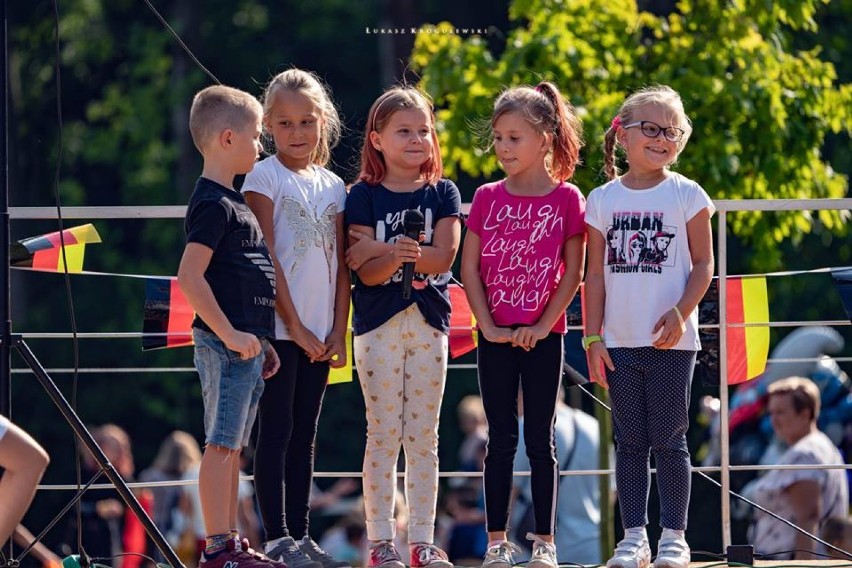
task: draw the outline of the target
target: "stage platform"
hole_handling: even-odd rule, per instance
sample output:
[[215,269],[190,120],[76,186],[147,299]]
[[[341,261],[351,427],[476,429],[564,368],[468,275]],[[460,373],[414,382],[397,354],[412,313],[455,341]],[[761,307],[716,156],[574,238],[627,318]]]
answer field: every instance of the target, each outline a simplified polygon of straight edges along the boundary
[[[825,559],[823,560],[790,560],[782,561],[774,560],[770,561],[756,560],[753,566],[760,568],[770,568],[774,567],[783,568],[791,567],[800,568],[852,567],[852,559],[847,560],[833,559]],[[725,561],[708,561],[694,562],[690,563],[690,568],[720,568],[728,566]],[[481,564],[465,563],[455,564],[455,568],[481,568]],[[573,564],[560,564],[560,568],[579,568],[579,565]],[[602,568],[601,565],[588,565],[583,568]],[[743,568],[743,565],[734,564],[734,568]],[[517,564],[516,568],[523,567],[523,564]],[[654,568],[652,564],[649,568]]]

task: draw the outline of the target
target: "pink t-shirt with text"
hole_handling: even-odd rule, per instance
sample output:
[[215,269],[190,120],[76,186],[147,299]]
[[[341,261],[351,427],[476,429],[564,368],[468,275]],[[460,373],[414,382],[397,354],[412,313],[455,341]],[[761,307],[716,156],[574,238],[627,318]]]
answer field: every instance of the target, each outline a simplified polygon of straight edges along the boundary
[[[475,193],[466,225],[468,229],[480,238],[480,277],[484,286],[489,309],[496,325],[503,327],[519,325],[534,325],[543,313],[564,272],[563,247],[566,240],[585,231],[584,213],[585,199],[577,187],[564,182],[544,196],[521,196],[508,193],[505,180],[481,186]],[[562,333],[566,332],[566,319],[564,313],[552,328],[553,332]]]

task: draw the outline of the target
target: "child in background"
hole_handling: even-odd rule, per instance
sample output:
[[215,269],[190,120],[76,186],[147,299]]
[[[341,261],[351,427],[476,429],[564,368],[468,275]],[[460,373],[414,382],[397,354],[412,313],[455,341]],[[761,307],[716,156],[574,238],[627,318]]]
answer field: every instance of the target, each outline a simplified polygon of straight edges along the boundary
[[4,469],[0,482],[0,503],[4,504],[0,510],[0,546],[3,546],[13,533],[26,512],[35,494],[36,488],[49,462],[49,458],[44,449],[23,430],[12,423],[5,417],[0,414],[0,468]]
[[346,365],[345,335],[347,331],[350,299],[350,275],[343,258],[345,186],[342,180],[324,167],[329,161],[331,148],[338,140],[341,127],[339,116],[325,88],[312,73],[292,68],[272,78],[263,96],[264,127],[274,142],[275,154],[259,162],[247,177],[241,191],[258,220],[277,269],[275,348],[282,363],[278,373],[269,379],[260,402],[258,438],[255,459],[255,484],[266,536],[265,553],[271,558],[284,560],[290,568],[340,568],[348,565],[327,555],[309,536],[309,503],[313,474],[315,440],[320,410],[331,367]]
[[[395,536],[393,498],[396,487],[396,465],[401,445],[406,453],[405,488],[410,514],[408,541],[411,568],[452,566],[443,551],[433,544],[438,484],[438,422],[446,375],[450,304],[447,286],[460,238],[460,193],[453,182],[441,178],[442,164],[430,102],[419,91],[409,88],[394,88],[381,95],[373,104],[368,115],[359,180],[351,189],[345,210],[351,245],[347,252],[347,263],[359,276],[353,291],[354,354],[367,410],[367,445],[363,465],[368,539],[371,543],[368,567],[401,568],[405,566],[392,542]],[[407,210],[418,210],[426,220],[422,242],[404,236],[403,219]],[[403,263],[414,263],[414,279],[410,299],[403,298]]]
[[[237,533],[237,503],[241,446],[247,446],[265,379],[278,370],[279,359],[267,340],[274,335],[275,271],[256,219],[239,192],[232,187],[235,176],[249,172],[257,159],[260,149],[262,107],[257,100],[245,92],[222,86],[211,86],[196,94],[190,112],[190,129],[194,143],[204,157],[204,166],[189,202],[185,223],[187,242],[178,272],[179,285],[196,314],[193,324],[195,363],[202,385],[206,442],[199,473],[199,488],[207,542],[199,564],[205,568],[270,568],[270,560],[243,545]],[[284,564],[272,561],[272,566],[283,568]]]
[[[692,130],[679,95],[667,86],[641,89],[626,99],[605,136],[605,171],[611,181],[590,193],[587,208],[589,266],[586,278],[586,320],[583,344],[588,351],[591,378],[609,387],[617,448],[616,479],[625,536],[606,565],[610,568],[646,568],[651,556],[646,529],[649,482],[649,450],[655,453],[662,533],[654,563],[655,568],[687,568],[691,553],[685,539],[691,470],[686,438],[691,379],[699,345],[697,305],[711,282],[714,267],[710,219],[715,207],[700,185],[669,169],[685,145]],[[617,261],[606,255],[609,230],[622,233],[631,247],[642,248],[656,238],[666,237],[665,255],[653,255],[644,250]],[[630,168],[619,178],[614,156],[616,143],[624,148]]]
[[554,568],[557,564],[553,541],[558,470],[554,442],[554,422],[563,362],[563,335],[566,330],[566,309],[579,287],[583,272],[585,251],[584,198],[577,187],[568,183],[580,158],[581,125],[555,85],[544,81],[535,87],[510,88],[497,98],[491,120],[495,153],[508,177],[501,181],[484,185],[475,192],[467,224],[461,270],[466,294],[479,326],[478,361],[479,384],[488,426],[488,440],[484,468],[484,481],[487,527],[489,542],[483,566],[491,568],[511,568],[517,547],[507,539],[506,531],[513,478],[513,463],[518,441],[518,400],[519,384],[530,411],[523,428],[531,470],[532,499],[535,518],[535,533],[526,535],[533,542],[530,568]]

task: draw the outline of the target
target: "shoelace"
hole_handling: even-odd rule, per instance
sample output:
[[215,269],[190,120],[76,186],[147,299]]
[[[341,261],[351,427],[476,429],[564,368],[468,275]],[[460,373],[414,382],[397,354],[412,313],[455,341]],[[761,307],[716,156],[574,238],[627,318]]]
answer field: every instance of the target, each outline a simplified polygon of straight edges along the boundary
[[534,544],[533,556],[554,555],[555,551],[552,544],[547,543],[543,541],[539,541]]
[[399,555],[394,547],[389,543],[385,542],[380,544],[373,548],[371,552],[375,555],[379,564],[383,564],[390,561],[400,561]]
[[527,533],[526,538],[529,540],[533,541],[533,557],[546,555],[549,556],[555,556],[555,546],[542,540],[532,533]]
[[418,554],[419,560],[421,564],[428,564],[435,560],[445,560],[445,558],[441,555],[436,546],[429,544],[423,545],[418,549]]
[[487,556],[494,558],[497,558],[505,560],[511,563],[512,558],[510,557],[514,554],[518,554],[522,551],[518,546],[513,543],[508,541],[503,542],[487,549]]
[[301,541],[303,545],[309,548],[311,552],[320,557],[327,558],[331,558],[331,555],[329,554],[321,548],[319,546],[314,540],[310,537],[306,540]]

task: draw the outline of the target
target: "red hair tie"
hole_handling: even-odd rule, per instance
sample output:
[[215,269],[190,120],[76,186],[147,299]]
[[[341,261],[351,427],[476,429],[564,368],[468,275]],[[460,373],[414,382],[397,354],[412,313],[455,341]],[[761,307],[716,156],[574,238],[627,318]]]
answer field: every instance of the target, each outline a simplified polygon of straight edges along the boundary
[[620,116],[617,115],[612,119],[611,124],[611,129],[618,129],[621,125],[621,120]]

